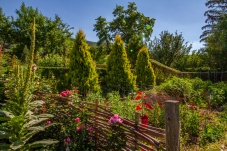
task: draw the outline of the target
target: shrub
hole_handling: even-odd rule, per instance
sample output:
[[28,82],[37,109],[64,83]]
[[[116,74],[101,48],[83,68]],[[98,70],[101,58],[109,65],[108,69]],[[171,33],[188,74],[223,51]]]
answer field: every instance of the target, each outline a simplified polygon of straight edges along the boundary
[[120,91],[120,94],[124,94],[136,89],[136,84],[135,77],[130,70],[131,66],[127,58],[127,55],[125,50],[123,41],[121,39],[120,35],[116,35],[114,44],[111,51],[107,61],[107,79],[106,77],[107,86],[116,91]]
[[204,145],[208,143],[215,142],[217,141],[224,136],[224,128],[222,124],[218,122],[214,122],[216,123],[206,124],[204,129],[201,133],[201,144]]
[[136,72],[137,80],[136,78],[137,84],[141,84],[142,89],[144,85],[146,87],[147,87],[151,85],[155,85],[156,83],[156,79],[153,68],[152,68],[148,52],[148,49],[146,47],[142,47],[139,52],[137,57],[136,66]]
[[82,30],[79,30],[74,41],[74,45],[73,48],[70,53],[70,62],[69,67],[71,79],[71,82],[73,86],[77,86],[79,90],[80,93],[84,96],[85,96],[87,92],[92,91],[100,91],[100,87],[98,81],[98,75],[96,71],[95,64],[93,61],[89,51],[89,47],[86,41],[84,33]]
[[63,58],[57,54],[49,54],[51,55],[46,55],[44,58],[40,59],[37,63],[38,66],[47,67],[63,67],[65,63],[64,62]]
[[193,109],[189,109],[187,106],[183,105],[182,107],[181,105],[180,111],[181,127],[181,131],[182,135],[184,135],[188,134],[189,136],[198,137],[199,135],[199,115],[198,111]]

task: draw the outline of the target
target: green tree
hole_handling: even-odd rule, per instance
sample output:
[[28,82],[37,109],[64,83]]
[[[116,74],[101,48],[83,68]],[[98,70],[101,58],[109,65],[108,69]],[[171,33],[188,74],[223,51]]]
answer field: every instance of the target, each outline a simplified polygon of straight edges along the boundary
[[[127,10],[126,8],[125,10],[123,6],[119,6],[117,5],[112,14],[113,14],[114,18],[112,22],[107,22],[105,18],[101,17],[101,16],[96,19],[96,23],[94,26],[94,31],[96,31],[99,39],[98,43],[99,45],[103,43],[107,44],[107,45],[110,51],[109,43],[113,42],[114,38],[117,34],[121,35],[122,39],[125,43],[127,45],[130,41],[130,39],[134,38],[133,42],[137,43],[139,44],[142,40],[144,43],[149,41],[152,33],[153,32],[152,27],[153,29],[155,19],[151,18],[150,18],[139,12],[137,10],[136,4],[133,2],[129,2]],[[132,56],[136,59],[139,50],[135,51],[134,55],[132,55],[128,56],[130,61],[134,59],[130,57]],[[127,50],[127,55],[128,53],[131,50]],[[138,40],[138,42],[135,42],[135,40]],[[143,38],[138,38],[138,37],[142,37]]]
[[222,20],[222,15],[226,14],[227,8],[227,2],[223,0],[207,0],[205,4],[209,10],[205,11],[204,16],[208,17],[207,18],[205,21],[206,25],[202,27],[202,30],[204,30],[201,36],[200,37],[201,41],[202,41],[206,42],[207,38],[212,34],[212,30],[215,30],[216,28],[216,24],[220,21]]
[[143,46],[144,45],[142,41],[142,37],[139,37],[135,35],[132,35],[132,37],[129,41],[127,45],[126,44],[127,55],[132,66],[133,69],[136,63],[137,57],[136,53],[137,55],[139,51]]
[[136,69],[135,67],[136,72],[137,80],[136,78],[137,84],[138,85],[140,85],[140,88],[144,89],[145,88],[150,88],[148,87],[156,85],[156,79],[153,68],[152,67],[149,56],[148,49],[146,47],[142,47],[139,52],[137,58],[136,65]]
[[175,64],[180,60],[186,55],[189,54],[190,50],[191,50],[192,46],[190,43],[189,46],[187,41],[185,44],[182,34],[177,34],[179,33],[175,32],[175,35],[170,33],[167,31],[162,31],[160,35],[160,39],[155,37],[155,39],[151,41],[150,46],[151,58],[160,62],[161,63],[170,67],[175,67]]
[[63,23],[60,17],[56,15],[55,16],[54,20],[52,20],[44,16],[38,9],[34,9],[31,7],[26,7],[25,3],[22,3],[20,9],[16,9],[16,18],[13,22],[12,20],[13,27],[14,35],[13,35],[15,43],[17,43],[18,44],[14,52],[18,57],[19,58],[21,58],[22,53],[25,46],[30,47],[31,43],[29,39],[31,35],[31,31],[29,30],[30,26],[29,22],[33,22],[32,21],[35,16],[37,22],[36,27],[36,42],[35,44],[36,48],[35,55],[37,55],[37,50],[41,51],[39,52],[42,57],[50,53],[54,53],[63,54],[63,52],[65,45],[66,40],[71,37],[72,33],[68,32],[71,28],[67,24]]
[[106,60],[105,60],[107,53],[106,48],[107,50],[106,45],[102,45],[104,44],[100,45],[94,45],[90,46],[90,51],[92,58],[97,62],[95,63],[99,63],[101,64],[106,63]]
[[211,34],[207,39],[207,47],[206,51],[208,54],[211,65],[212,66],[217,70],[227,70],[227,43],[226,45],[227,37],[227,26],[226,28],[227,20],[227,15],[223,15],[222,17],[222,21],[219,21],[216,26],[216,28],[212,30]]
[[132,73],[130,67],[131,69],[131,66],[127,58],[126,49],[125,51],[124,43],[121,38],[120,35],[116,35],[114,44],[111,51],[107,61],[107,79],[106,77],[107,82],[107,86],[113,90],[119,91],[120,93],[121,94],[128,93],[128,92],[136,89],[136,83],[135,78],[136,78]]
[[89,92],[98,91],[100,91],[100,87],[98,81],[98,74],[97,74],[94,61],[92,59],[91,55],[89,51],[89,47],[86,41],[84,32],[81,30],[79,30],[74,41],[74,45],[73,48],[70,53],[70,59],[69,68],[70,72],[71,82],[73,86],[77,86],[81,94],[84,96]]
[[9,46],[13,43],[12,36],[12,32],[13,32],[11,23],[10,18],[11,17],[7,17],[3,12],[1,7],[0,9],[0,46],[1,44],[3,48],[7,46]]
[[209,64],[208,56],[206,52],[204,52],[204,48],[198,50],[193,50],[190,54],[186,55],[180,60],[175,64],[175,69],[182,71],[197,71],[201,69],[209,70],[210,69]]

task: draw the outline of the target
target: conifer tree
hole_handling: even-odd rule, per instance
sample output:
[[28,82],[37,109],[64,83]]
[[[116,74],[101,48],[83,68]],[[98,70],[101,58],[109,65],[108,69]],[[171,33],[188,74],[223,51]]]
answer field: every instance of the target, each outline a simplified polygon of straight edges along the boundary
[[97,75],[95,64],[93,60],[89,51],[89,47],[86,41],[84,32],[81,30],[80,29],[77,33],[76,38],[75,38],[73,47],[70,53],[70,62],[69,67],[71,79],[72,86],[78,87],[80,94],[84,96],[89,92],[95,92],[100,91],[100,87],[98,81],[98,73]]
[[137,78],[136,81],[138,85],[139,85],[143,88],[147,87],[151,85],[155,85],[156,83],[156,79],[153,68],[152,67],[149,56],[148,50],[145,46],[141,48],[138,54],[136,64],[136,74]]
[[126,93],[132,90],[135,90],[136,88],[136,80],[135,82],[136,77],[132,74],[131,70],[131,66],[127,57],[126,51],[124,45],[124,43],[121,38],[120,35],[116,35],[114,45],[113,43],[112,49],[108,58],[107,63],[107,79],[106,77],[107,82],[107,86],[113,90],[119,91],[120,93],[121,94]]

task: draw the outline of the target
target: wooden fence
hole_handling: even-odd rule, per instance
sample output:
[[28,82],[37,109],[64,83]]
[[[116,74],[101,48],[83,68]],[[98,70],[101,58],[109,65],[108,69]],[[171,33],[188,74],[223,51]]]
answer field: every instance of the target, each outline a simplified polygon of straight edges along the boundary
[[[164,129],[153,127],[149,125],[148,126],[140,123],[140,114],[135,112],[135,121],[123,118],[122,117],[123,123],[120,124],[124,130],[126,139],[126,147],[122,150],[129,151],[134,151],[138,150],[151,151],[161,150],[165,151],[179,151],[179,122],[179,107],[177,101],[166,101],[165,105],[166,117],[166,128]],[[107,145],[107,140],[108,136],[111,132],[111,127],[107,123],[113,115],[111,111],[111,107],[102,104],[98,104],[98,99],[94,103],[88,102],[82,102],[81,104],[83,108],[85,108],[91,112],[89,116],[89,123],[94,127],[95,133],[95,138],[96,150],[105,150]]]

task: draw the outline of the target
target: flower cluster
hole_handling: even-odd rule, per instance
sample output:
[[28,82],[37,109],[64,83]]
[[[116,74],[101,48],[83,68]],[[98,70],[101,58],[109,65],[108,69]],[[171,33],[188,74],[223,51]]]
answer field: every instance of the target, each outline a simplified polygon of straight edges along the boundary
[[[137,91],[137,95],[138,94],[135,99],[138,100],[142,99],[140,98],[146,99],[149,97],[147,96],[146,96],[144,92]],[[143,105],[148,109],[153,109],[153,107],[149,104],[148,103],[144,103]],[[136,106],[136,110],[141,110],[142,108],[142,104],[139,104]]]
[[60,94],[60,96],[64,97],[71,96],[73,94],[68,90],[64,91],[63,90]]
[[44,124],[49,125],[51,124],[51,121],[48,121]]
[[149,119],[148,115],[145,115],[140,117],[141,119],[141,123],[145,125],[148,125],[148,117]]
[[67,145],[71,140],[69,137],[65,139],[64,140],[64,145]]
[[118,114],[114,114],[110,119],[108,122],[109,126],[111,124],[118,124],[119,122],[119,124],[123,122],[124,121],[120,118]]

